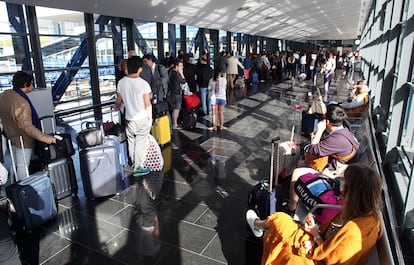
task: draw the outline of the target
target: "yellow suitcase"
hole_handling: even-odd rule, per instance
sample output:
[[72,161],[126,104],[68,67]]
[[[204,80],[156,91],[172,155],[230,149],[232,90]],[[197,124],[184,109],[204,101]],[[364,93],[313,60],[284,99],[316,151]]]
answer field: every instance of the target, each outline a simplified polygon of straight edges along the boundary
[[154,119],[152,128],[151,129],[151,133],[157,141],[159,145],[164,145],[170,142],[171,140],[171,132],[169,119],[167,115],[165,115]]

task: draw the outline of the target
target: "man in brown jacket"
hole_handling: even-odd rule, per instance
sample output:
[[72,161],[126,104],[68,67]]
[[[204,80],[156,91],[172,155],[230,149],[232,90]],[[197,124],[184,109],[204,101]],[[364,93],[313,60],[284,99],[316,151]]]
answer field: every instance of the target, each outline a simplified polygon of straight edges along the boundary
[[[0,119],[4,127],[5,134],[12,139],[12,147],[17,170],[16,180],[20,180],[26,178],[28,175],[28,168],[30,160],[36,140],[49,144],[56,143],[55,137],[44,134],[40,129],[40,122],[36,111],[26,93],[30,93],[33,88],[33,76],[22,71],[18,71],[13,77],[12,83],[14,88],[6,91],[0,95]],[[19,138],[14,136],[22,136],[23,138],[24,148],[22,149]]]

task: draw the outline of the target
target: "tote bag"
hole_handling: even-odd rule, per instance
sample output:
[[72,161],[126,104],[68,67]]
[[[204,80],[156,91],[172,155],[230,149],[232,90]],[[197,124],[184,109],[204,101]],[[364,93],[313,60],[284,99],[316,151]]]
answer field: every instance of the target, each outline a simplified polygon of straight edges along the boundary
[[327,113],[327,109],[325,104],[323,101],[322,96],[318,87],[316,87],[316,94],[318,94],[314,98],[309,108],[308,113],[311,114],[323,114],[323,115]]

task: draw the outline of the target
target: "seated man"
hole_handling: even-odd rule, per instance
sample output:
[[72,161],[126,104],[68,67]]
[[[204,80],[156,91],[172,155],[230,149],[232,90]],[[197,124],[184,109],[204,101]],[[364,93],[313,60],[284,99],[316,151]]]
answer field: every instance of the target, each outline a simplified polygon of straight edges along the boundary
[[[295,183],[300,176],[307,173],[312,173],[316,170],[321,171],[327,168],[324,173],[329,174],[330,171],[333,178],[335,173],[340,173],[346,168],[345,164],[351,160],[355,155],[359,147],[359,144],[357,140],[347,127],[343,126],[343,123],[346,117],[344,109],[338,105],[334,104],[328,106],[326,115],[326,119],[319,122],[316,133],[314,135],[310,145],[305,148],[305,161],[298,161],[298,167],[293,172],[290,187],[290,196],[288,205],[289,211],[293,212],[296,208],[299,198],[294,189]],[[328,133],[327,137],[321,139],[326,128]]]
[[366,109],[368,105],[369,101],[369,94],[370,90],[368,86],[367,85],[365,80],[361,80],[357,82],[357,83],[354,87],[351,93],[351,95],[347,100],[347,101],[342,103],[342,107],[346,110],[348,117],[356,117],[360,116],[360,113],[364,112]]

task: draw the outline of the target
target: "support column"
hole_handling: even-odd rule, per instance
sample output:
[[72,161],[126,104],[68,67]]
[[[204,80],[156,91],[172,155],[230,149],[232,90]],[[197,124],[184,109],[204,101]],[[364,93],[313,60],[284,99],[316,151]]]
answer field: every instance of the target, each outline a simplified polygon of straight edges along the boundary
[[180,25],[180,41],[181,47],[180,49],[184,51],[185,53],[189,52],[187,50],[187,43],[186,39],[187,37],[186,30],[186,26],[184,25]]
[[10,23],[19,35],[12,35],[12,40],[15,57],[16,63],[22,65],[22,71],[32,71],[31,59],[30,57],[29,44],[27,39],[27,35],[25,19],[22,5],[16,4],[6,3],[8,16]]
[[94,27],[94,21],[93,14],[85,13],[84,15],[87,37],[87,51],[89,60],[90,78],[90,87],[92,94],[92,104],[97,107],[94,107],[94,114],[95,120],[102,120],[102,110],[100,104],[101,104],[99,83],[97,63],[96,48],[96,41]]
[[213,43],[213,49],[214,54],[213,57],[216,57],[219,53],[219,31],[217,30],[212,30],[211,28],[210,32],[211,40]]
[[127,51],[134,50],[135,50],[135,46],[134,33],[133,29],[135,25],[133,19],[125,19],[125,23],[127,35]]
[[227,31],[226,34],[226,42],[227,52],[231,52],[232,50],[232,41],[231,43],[232,32]]
[[164,58],[164,46],[163,27],[163,23],[159,22],[156,23],[157,35],[157,41],[158,63],[162,62],[162,61]]
[[204,28],[199,28],[199,33],[198,37],[199,45],[199,56],[201,57],[202,54],[205,50],[205,43],[206,45],[205,40],[206,40],[205,36],[205,32]]
[[240,56],[241,53],[242,47],[241,41],[242,39],[241,37],[241,33],[237,33],[237,48],[236,48]]
[[26,12],[28,23],[32,54],[36,83],[37,87],[46,87],[45,75],[41,48],[38,27],[37,18],[34,6],[26,6]]
[[169,48],[170,54],[175,57],[176,57],[177,48],[176,45],[177,38],[176,37],[176,25],[174,24],[168,24],[168,30]]

